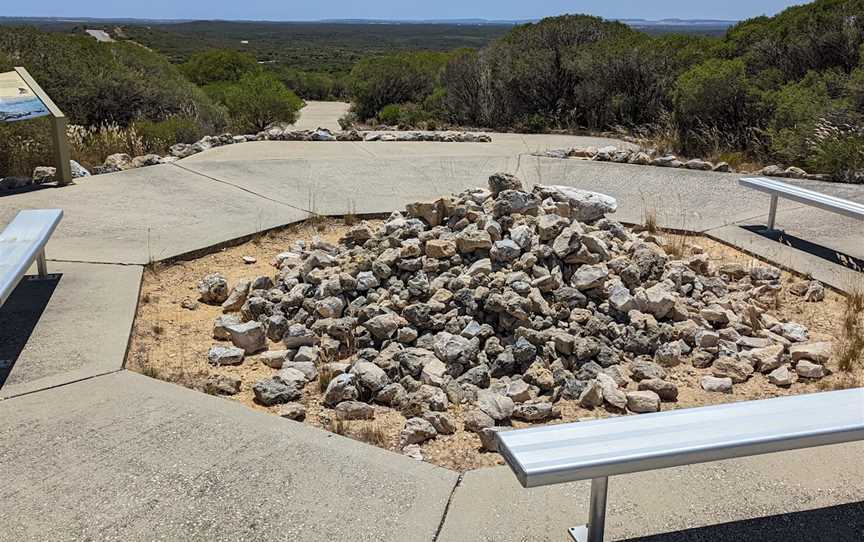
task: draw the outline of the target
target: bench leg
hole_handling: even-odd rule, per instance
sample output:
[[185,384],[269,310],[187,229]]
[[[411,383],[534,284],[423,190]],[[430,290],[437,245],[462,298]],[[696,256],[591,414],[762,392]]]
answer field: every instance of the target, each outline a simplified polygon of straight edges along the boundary
[[592,479],[590,499],[589,520],[589,524],[569,529],[569,533],[575,542],[603,542],[604,538],[608,477],[597,478]]
[[768,220],[768,224],[767,226],[768,230],[775,230],[775,225],[776,217],[778,202],[778,196],[774,195],[776,196],[771,196],[769,215]]
[[47,278],[47,265],[45,252],[44,248],[37,257],[37,265],[39,277],[43,279]]

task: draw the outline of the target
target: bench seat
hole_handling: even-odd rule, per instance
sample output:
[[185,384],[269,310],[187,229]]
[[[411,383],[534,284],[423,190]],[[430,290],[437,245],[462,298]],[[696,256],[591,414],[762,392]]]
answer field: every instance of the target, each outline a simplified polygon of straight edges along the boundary
[[553,425],[498,433],[499,450],[525,488],[676,466],[864,439],[864,388],[833,392],[735,403],[567,424]]
[[787,199],[860,220],[864,220],[864,204],[854,202],[767,178],[741,178],[738,183],[742,186],[766,193],[771,196],[768,224],[768,229],[773,231],[775,223],[777,210],[777,198]]
[[581,542],[603,542],[608,477],[617,475],[768,453],[864,440],[864,388],[718,405],[531,428],[496,433],[498,449],[523,486],[529,488],[588,479],[592,479],[589,524],[570,529],[571,537]]
[[48,209],[44,210],[21,210],[8,226],[0,234],[0,306],[6,301],[34,261],[38,261],[40,277],[47,273],[45,269],[44,251],[45,245],[63,216],[63,211],[59,209]]

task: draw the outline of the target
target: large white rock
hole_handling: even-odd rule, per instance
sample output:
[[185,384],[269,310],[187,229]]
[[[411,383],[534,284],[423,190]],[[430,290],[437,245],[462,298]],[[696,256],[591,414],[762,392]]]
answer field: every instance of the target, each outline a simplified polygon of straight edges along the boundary
[[602,218],[607,214],[615,213],[617,209],[617,200],[608,195],[567,186],[554,185],[550,186],[538,186],[534,191],[540,191],[544,197],[551,197],[556,201],[561,201],[569,203],[571,210],[571,218],[584,222],[589,222]]

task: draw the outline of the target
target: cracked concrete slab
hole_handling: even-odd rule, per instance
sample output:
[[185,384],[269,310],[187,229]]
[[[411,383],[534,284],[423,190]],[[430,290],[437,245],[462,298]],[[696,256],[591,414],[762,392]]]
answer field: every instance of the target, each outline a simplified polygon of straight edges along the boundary
[[135,315],[142,272],[142,267],[134,266],[49,262],[50,280],[36,280],[31,275],[18,286],[7,303],[0,307],[0,357],[18,358],[0,389],[0,399],[68,383],[121,369]]
[[[857,540],[864,535],[864,492],[864,465],[856,459],[864,452],[864,443],[854,443],[660,470],[610,478],[606,527],[608,540],[628,540],[651,535],[664,534],[657,539],[670,542],[681,540],[737,541],[742,539],[715,525],[778,515],[764,520],[775,538],[746,538],[750,540],[790,540],[805,532],[815,536],[799,539],[832,540]],[[539,541],[571,542],[566,530],[587,521],[590,481],[528,489],[522,488],[508,467],[499,467],[467,472],[454,495],[438,542],[475,542]],[[832,526],[829,532],[814,530],[818,526],[824,530],[824,523],[800,526],[793,520],[795,513],[850,504],[857,504],[840,516],[849,523]],[[701,527],[702,538],[691,538],[683,531]]]
[[249,409],[240,404],[125,371],[26,396],[0,401],[0,462],[5,476],[0,491],[0,526],[0,541],[136,540],[385,540],[400,541],[433,540],[457,477],[455,473],[298,423]]

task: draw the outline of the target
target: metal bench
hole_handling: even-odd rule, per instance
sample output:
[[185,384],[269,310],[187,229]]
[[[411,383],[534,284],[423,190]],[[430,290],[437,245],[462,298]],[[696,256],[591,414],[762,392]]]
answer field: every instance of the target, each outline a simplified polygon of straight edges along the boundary
[[35,260],[37,264],[39,276],[44,279],[47,275],[47,267],[45,255],[45,246],[63,215],[63,211],[58,209],[49,209],[45,210],[21,210],[0,235],[0,307],[4,304]]
[[608,477],[617,475],[761,454],[864,440],[864,388],[679,410],[501,432],[496,434],[498,449],[522,485],[527,488],[591,479],[589,524],[569,529],[571,536],[578,542],[603,542]]
[[768,223],[768,229],[773,230],[775,226],[778,198],[783,198],[795,201],[860,220],[864,220],[864,205],[799,187],[782,182],[765,178],[743,178],[738,181],[740,185],[766,193],[771,196]]

